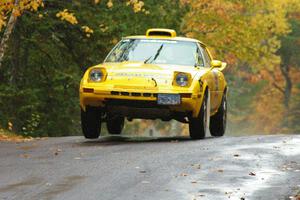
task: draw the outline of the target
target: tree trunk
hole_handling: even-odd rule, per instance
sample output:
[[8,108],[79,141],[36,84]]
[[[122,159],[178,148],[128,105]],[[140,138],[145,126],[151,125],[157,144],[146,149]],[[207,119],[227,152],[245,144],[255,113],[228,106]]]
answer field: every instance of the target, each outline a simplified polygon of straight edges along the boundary
[[20,39],[20,35],[18,29],[18,24],[15,29],[13,34],[11,36],[11,44],[10,42],[11,47],[10,48],[12,51],[11,56],[12,54],[11,63],[11,69],[8,70],[12,73],[11,74],[10,79],[11,85],[17,88],[18,88],[19,84],[19,78],[20,60],[20,45],[21,40]]
[[[15,8],[14,8],[11,13],[10,17],[5,30],[1,39],[0,48],[0,68],[1,70],[3,60],[5,53],[5,52],[7,48],[7,43],[9,40],[11,34],[15,26],[17,20],[17,16],[15,16]],[[15,0],[15,4],[14,2],[15,7],[17,7],[19,0]]]
[[291,78],[289,74],[289,66],[284,64],[281,64],[280,68],[283,76],[285,80],[284,97],[284,103],[285,107],[287,110],[288,112],[289,106],[289,102],[290,102],[292,86],[292,82]]
[[292,86],[292,82],[291,78],[289,74],[290,68],[288,64],[281,63],[283,64],[280,65],[280,69],[283,76],[285,80],[284,95],[284,103],[283,101],[285,108],[285,116],[283,119],[283,127],[289,128],[290,124],[289,116],[290,108],[289,110],[290,104],[289,106],[291,96]]

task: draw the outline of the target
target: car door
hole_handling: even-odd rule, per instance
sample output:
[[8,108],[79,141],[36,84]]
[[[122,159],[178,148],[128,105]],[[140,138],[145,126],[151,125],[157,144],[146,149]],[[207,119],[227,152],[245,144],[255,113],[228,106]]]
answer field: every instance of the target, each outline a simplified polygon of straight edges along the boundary
[[[211,112],[215,112],[217,109],[219,105],[222,94],[220,86],[221,86],[220,81],[220,80],[222,77],[222,72],[221,72],[217,69],[212,69],[209,74],[207,78],[208,78],[208,82],[210,89],[210,100]],[[204,45],[200,44],[202,54],[204,59],[204,64],[206,68],[210,68],[212,59],[207,49]]]

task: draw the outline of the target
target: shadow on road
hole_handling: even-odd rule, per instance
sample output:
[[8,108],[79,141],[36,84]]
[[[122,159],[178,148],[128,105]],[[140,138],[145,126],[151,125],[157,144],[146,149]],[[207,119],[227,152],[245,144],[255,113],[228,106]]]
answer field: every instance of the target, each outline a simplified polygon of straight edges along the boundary
[[[86,140],[82,142],[79,143],[80,146],[88,146],[99,145],[106,146],[119,145],[131,143],[133,144],[148,143],[156,143],[160,142],[164,143],[169,143],[188,142],[192,142],[196,140],[191,140],[190,137],[185,136],[165,137],[145,137],[125,136],[106,136],[100,138],[96,140]],[[208,137],[204,140],[211,139],[212,139],[212,137]]]

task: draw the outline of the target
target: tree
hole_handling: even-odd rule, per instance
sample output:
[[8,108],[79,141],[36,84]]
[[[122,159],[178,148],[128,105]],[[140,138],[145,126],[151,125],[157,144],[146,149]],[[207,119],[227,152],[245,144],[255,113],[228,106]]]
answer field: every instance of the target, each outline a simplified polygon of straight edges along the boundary
[[1,67],[3,58],[7,47],[7,43],[10,37],[17,21],[17,19],[25,10],[36,11],[37,11],[38,7],[43,5],[42,0],[30,0],[32,1],[24,0],[4,0],[4,2],[0,4],[0,31],[1,33],[1,29],[5,26],[5,20],[8,14],[9,16],[10,14],[9,19],[2,37],[0,45],[0,69]]
[[291,96],[291,92],[293,85],[292,80],[290,76],[290,72],[291,68],[295,67],[299,67],[300,61],[299,55],[300,55],[299,39],[300,37],[300,23],[296,20],[291,20],[292,30],[292,32],[286,36],[282,37],[281,39],[281,43],[282,43],[281,47],[278,51],[278,55],[282,58],[281,59],[280,69],[285,81],[285,85],[283,89],[279,90],[283,92],[284,98],[284,104],[287,110],[289,108],[289,104]]
[[300,78],[299,79],[300,71],[299,73],[300,67],[300,57],[299,59],[300,51],[300,44],[299,46],[300,38],[300,26],[299,19],[293,17],[291,20],[291,24],[292,32],[286,36],[281,38],[282,45],[278,52],[282,59],[280,66],[280,70],[282,75],[284,79],[285,84],[281,87],[279,89],[282,93],[284,97],[284,103],[286,111],[285,115],[288,116],[284,121],[284,126],[289,128],[293,131],[299,131],[299,127],[298,122],[300,106],[299,101],[300,94],[299,90]]
[[[6,28],[3,34],[0,45],[0,69],[1,67],[3,58],[7,47],[7,43],[14,28],[18,18],[26,11],[30,11],[35,12],[37,11],[39,7],[44,7],[43,0],[4,0],[4,2],[0,4],[0,33],[2,28],[6,26]],[[65,8],[63,11],[58,11],[56,16],[62,20],[67,21],[72,24],[78,24],[76,17],[73,13],[68,12]],[[132,6],[135,13],[142,12],[149,13],[144,8],[144,2],[139,0],[126,0],[125,2],[127,6]],[[94,31],[87,26],[83,26],[83,30],[87,33],[88,38]],[[106,4],[107,8],[112,8],[114,4],[113,5],[113,0],[108,0]],[[94,5],[100,4],[100,0],[94,0]],[[9,16],[9,19],[6,25],[5,19]],[[79,1],[74,1],[75,3]]]
[[[190,9],[184,20],[182,27],[185,34],[202,40],[215,50],[213,54],[229,63],[229,67],[226,75],[229,80],[229,87],[235,89],[229,90],[230,104],[230,119],[238,119],[235,123],[239,129],[245,124],[252,129],[256,125],[260,131],[277,131],[282,124],[277,122],[283,121],[285,115],[282,111],[282,105],[287,107],[291,95],[292,81],[289,76],[289,70],[291,64],[287,65],[285,60],[290,60],[287,56],[292,55],[290,51],[294,51],[284,38],[291,33],[292,29],[297,32],[291,25],[289,20],[292,14],[299,13],[300,0],[289,0],[285,1],[277,0],[247,0],[243,1],[229,0],[182,0],[182,3],[188,5]],[[282,104],[278,105],[273,98],[275,94],[280,96],[279,91],[283,92],[285,97]],[[284,87],[281,75],[276,69],[281,69],[282,74],[286,83]],[[267,102],[270,109],[262,109],[267,107]],[[260,119],[261,123],[255,120],[256,118]],[[294,39],[294,44],[297,45]],[[274,91],[275,88],[279,90]],[[278,112],[275,114],[271,112]]]
[[287,13],[291,3],[295,3],[299,1],[291,0],[286,1],[276,0],[269,1],[261,0],[248,0],[244,1],[226,0],[187,0],[183,2],[189,3],[190,7],[190,11],[186,16],[183,30],[188,36],[192,36],[204,41],[210,46],[215,49],[216,54],[234,63],[246,63],[253,68],[254,71],[262,67],[273,67],[280,62],[280,58],[275,54],[280,47],[279,37],[287,34],[290,30],[289,24],[287,20]]
[[[109,51],[123,36],[135,34],[144,34],[149,27],[164,27],[173,28],[178,30],[181,22],[180,20],[184,13],[180,8],[179,1],[169,0],[163,0],[158,3],[151,0],[145,0],[143,5],[140,1],[102,1],[98,2],[82,0],[64,1],[51,0],[44,2],[44,8],[34,12],[26,12],[18,19],[3,61],[3,66],[0,70],[0,122],[4,128],[10,121],[13,125],[13,130],[19,133],[34,136],[56,136],[81,134],[79,119],[78,89],[81,76],[88,67],[101,63]],[[9,82],[11,87],[6,87]]]

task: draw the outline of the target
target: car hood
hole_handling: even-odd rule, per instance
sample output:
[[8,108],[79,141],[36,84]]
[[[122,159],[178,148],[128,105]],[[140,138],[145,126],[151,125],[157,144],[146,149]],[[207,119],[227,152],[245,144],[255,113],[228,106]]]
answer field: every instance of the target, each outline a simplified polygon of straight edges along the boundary
[[128,75],[130,77],[138,76],[151,77],[155,78],[158,75],[173,78],[174,72],[181,72],[190,73],[192,77],[193,77],[202,70],[200,70],[192,66],[173,65],[161,64],[145,64],[141,62],[124,62],[120,63],[106,63],[102,64],[102,67],[105,67],[108,73],[108,75],[119,76],[124,76]]
[[197,75],[205,73],[206,69],[199,69],[192,66],[171,65],[161,64],[145,64],[141,62],[123,62],[121,63],[106,63],[96,66],[99,67],[104,67],[107,72],[107,83],[113,84],[117,87],[131,86],[134,87],[138,85],[142,85],[146,87],[152,87],[153,85],[162,87],[165,86],[167,87],[173,84],[172,83],[174,78],[174,72],[179,72],[190,73],[192,78],[193,78]]

